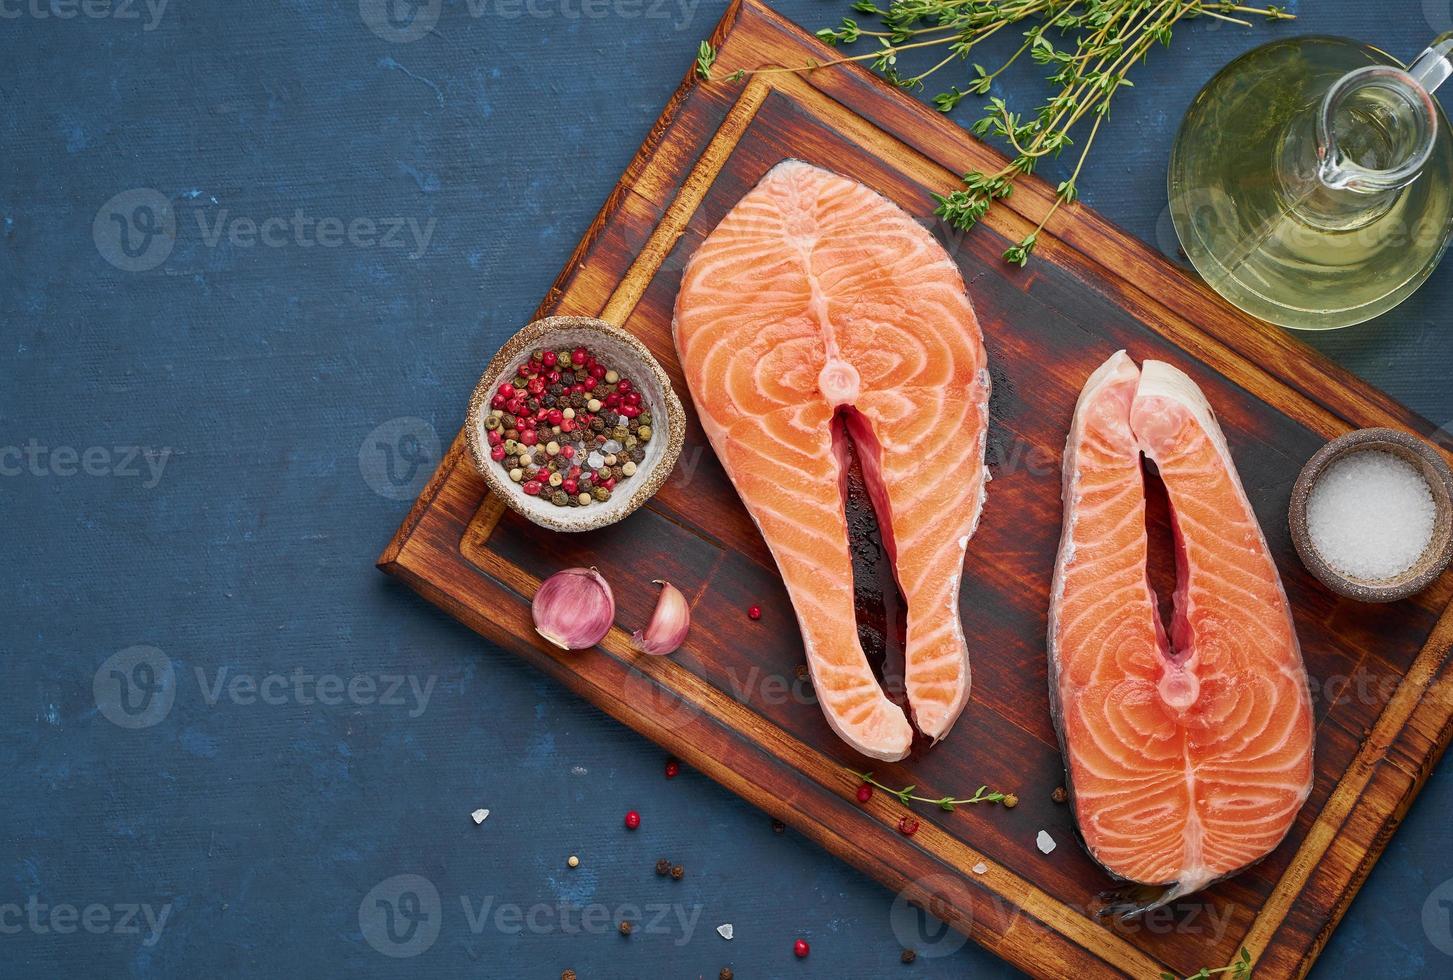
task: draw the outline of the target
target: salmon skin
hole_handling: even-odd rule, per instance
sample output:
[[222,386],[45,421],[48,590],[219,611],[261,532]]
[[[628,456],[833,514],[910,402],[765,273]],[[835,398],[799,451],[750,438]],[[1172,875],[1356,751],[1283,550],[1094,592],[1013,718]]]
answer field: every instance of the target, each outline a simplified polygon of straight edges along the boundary
[[967,703],[970,685],[969,657],[957,608],[965,550],[980,518],[988,476],[984,461],[990,383],[981,333],[956,265],[927,231],[894,204],[861,184],[797,160],[780,162],[732,208],[689,260],[677,298],[672,332],[689,390],[707,436],[776,561],[796,614],[815,691],[831,728],[866,757],[892,761],[908,755],[914,733],[905,714],[880,688],[857,637],[852,566],[845,512],[846,439],[852,438],[907,612],[904,683],[915,725],[928,738],[942,739]]
[[[1049,629],[1050,694],[1080,835],[1091,856],[1115,877],[1154,888],[1127,889],[1109,913],[1136,913],[1194,892],[1263,858],[1284,838],[1312,787],[1313,720],[1307,678],[1288,602],[1269,548],[1238,477],[1224,436],[1202,392],[1183,372],[1166,363],[1147,360],[1141,369],[1121,350],[1092,374],[1080,397],[1063,459],[1064,528],[1053,581]],[[1170,502],[1178,571],[1172,626],[1164,628],[1147,571],[1148,540],[1142,455],[1156,465]]]

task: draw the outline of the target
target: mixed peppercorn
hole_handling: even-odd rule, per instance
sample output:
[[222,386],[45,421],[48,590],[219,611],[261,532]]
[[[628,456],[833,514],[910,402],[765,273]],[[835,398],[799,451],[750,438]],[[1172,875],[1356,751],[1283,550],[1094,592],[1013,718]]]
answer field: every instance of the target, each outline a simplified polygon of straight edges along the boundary
[[644,459],[646,446],[652,438],[652,417],[636,387],[583,346],[570,349],[536,351],[496,387],[484,424],[491,457],[527,495],[543,498],[560,507],[575,507],[608,501],[619,483],[633,476]]

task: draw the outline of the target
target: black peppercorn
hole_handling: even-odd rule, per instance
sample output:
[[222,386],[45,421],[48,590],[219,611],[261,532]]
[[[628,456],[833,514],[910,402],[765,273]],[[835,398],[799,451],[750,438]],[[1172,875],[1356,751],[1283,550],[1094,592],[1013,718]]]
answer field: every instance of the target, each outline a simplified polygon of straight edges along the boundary
[[910,948],[906,948],[902,950],[900,958],[902,963],[907,964],[913,963],[916,959],[916,951]]
[[657,861],[655,867],[656,875],[664,877],[671,873],[671,864],[667,859],[663,858]]

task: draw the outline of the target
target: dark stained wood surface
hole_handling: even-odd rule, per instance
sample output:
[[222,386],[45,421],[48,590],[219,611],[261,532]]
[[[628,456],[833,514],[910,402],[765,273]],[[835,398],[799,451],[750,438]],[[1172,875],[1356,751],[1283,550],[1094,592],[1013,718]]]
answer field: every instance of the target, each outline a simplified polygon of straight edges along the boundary
[[[894,831],[904,807],[882,793],[860,808],[849,769],[866,765],[831,733],[798,669],[803,657],[790,606],[766,549],[692,417],[678,470],[648,506],[617,526],[584,535],[557,535],[535,528],[491,498],[457,440],[379,563],[436,603],[674,753],[893,888],[902,890],[1018,966],[1039,976],[1154,976],[1228,963],[1243,945],[1256,957],[1259,978],[1304,974],[1449,739],[1453,699],[1449,576],[1420,597],[1389,607],[1364,607],[1330,596],[1298,564],[1284,519],[1297,469],[1326,439],[1356,427],[1387,424],[1426,435],[1433,427],[1278,331],[1248,320],[1150,250],[1078,206],[1053,220],[1027,270],[1006,267],[997,256],[1048,208],[1053,190],[1031,181],[967,236],[934,221],[930,192],[951,189],[959,172],[998,163],[995,152],[860,69],[844,69],[703,84],[688,75],[539,311],[604,316],[640,336],[686,396],[669,335],[671,310],[685,260],[739,197],[779,160],[796,156],[867,183],[921,219],[959,262],[986,335],[994,381],[989,457],[994,475],[982,524],[968,551],[961,608],[974,659],[974,697],[947,741],[895,765],[874,766],[878,779],[932,796],[969,793],[981,783],[1019,794],[1019,807],[918,808],[922,829],[910,839]],[[1315,789],[1287,841],[1261,864],[1144,922],[1122,926],[1095,918],[1096,895],[1112,884],[1076,843],[1069,809],[1050,800],[1064,773],[1048,711],[1044,641],[1050,576],[1060,528],[1059,456],[1079,389],[1093,367],[1122,346],[1137,359],[1165,358],[1191,373],[1216,408],[1287,585],[1313,686],[1318,730]],[[537,640],[527,604],[539,580],[564,566],[594,564],[617,586],[618,624],[599,650],[566,655]],[[719,77],[735,69],[829,57],[826,49],[765,8],[747,1],[729,10],[717,32]],[[669,577],[694,603],[689,642],[674,658],[640,658],[629,649],[628,630],[649,618],[654,577]],[[1041,828],[1059,843],[1048,857],[1034,846]],[[754,602],[765,612],[756,624],[743,611]]]

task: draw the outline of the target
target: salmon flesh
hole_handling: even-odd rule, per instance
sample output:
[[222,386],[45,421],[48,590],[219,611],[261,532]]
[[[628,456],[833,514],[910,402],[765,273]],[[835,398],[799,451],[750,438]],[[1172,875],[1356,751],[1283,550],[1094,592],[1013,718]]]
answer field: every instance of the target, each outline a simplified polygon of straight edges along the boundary
[[[1183,372],[1163,362],[1147,361],[1139,368],[1122,350],[1092,374],[1080,397],[1063,459],[1064,527],[1053,583],[1049,628],[1050,697],[1066,763],[1079,833],[1093,858],[1119,879],[1165,888],[1124,911],[1140,911],[1199,889],[1263,858],[1285,837],[1312,786],[1313,719],[1307,678],[1287,598],[1266,541],[1235,470],[1227,442],[1202,392]],[[1146,492],[1142,455],[1156,466],[1169,498],[1178,574],[1170,628],[1164,626],[1147,570]]]
[[906,607],[905,687],[916,728],[935,741],[946,734],[968,701],[970,662],[957,607],[966,546],[979,521],[987,478],[984,462],[989,378],[981,333],[956,265],[927,231],[894,204],[862,184],[796,160],[779,163],[731,209],[688,262],[676,303],[673,332],[684,375],[705,433],[775,559],[796,613],[817,698],[833,730],[855,750],[874,759],[899,760],[908,754],[914,733],[904,712],[882,691],[857,636],[852,562],[845,511],[846,439],[852,440]]

